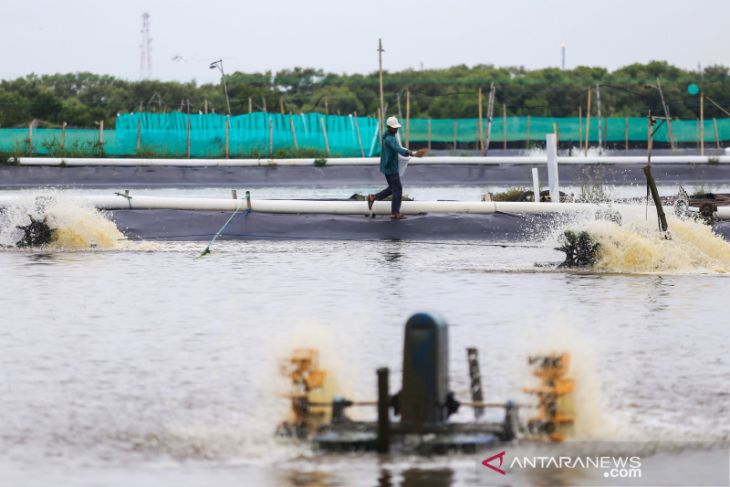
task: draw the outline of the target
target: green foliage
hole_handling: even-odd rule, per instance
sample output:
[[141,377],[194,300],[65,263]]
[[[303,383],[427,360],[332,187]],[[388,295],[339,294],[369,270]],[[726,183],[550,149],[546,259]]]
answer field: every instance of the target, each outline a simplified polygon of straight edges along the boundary
[[502,202],[511,202],[520,201],[520,198],[526,190],[524,188],[514,187],[508,189],[503,192],[497,193],[492,196],[493,201]]
[[[723,66],[706,66],[702,72],[684,70],[658,60],[645,64],[631,64],[610,72],[604,68],[580,66],[570,70],[548,68],[529,71],[522,67],[469,66],[459,65],[444,69],[411,70],[384,73],[385,102],[389,112],[405,116],[406,88],[410,93],[410,113],[412,118],[472,118],[477,116],[477,90],[482,87],[485,107],[490,83],[496,86],[495,115],[501,115],[503,104],[508,116],[526,116],[575,117],[581,105],[585,111],[587,90],[599,83],[601,87],[602,115],[607,116],[643,116],[650,110],[660,114],[661,108],[656,82],[659,77],[673,117],[694,120],[699,114],[699,99],[686,93],[688,83],[697,83],[707,95],[724,107],[730,107],[730,68]],[[82,72],[39,76],[31,75],[16,79],[0,81],[0,127],[18,127],[27,125],[33,117],[52,126],[67,122],[70,127],[93,127],[95,122],[103,119],[106,127],[113,128],[117,113],[134,112],[206,111],[222,113],[228,111],[221,83],[202,84],[152,80],[128,81],[105,75]],[[376,115],[379,104],[378,74],[374,72],[367,74],[341,74],[327,73],[319,69],[298,67],[277,72],[249,73],[235,72],[226,76],[232,114],[248,113],[250,98],[253,111],[279,112],[282,102],[286,112],[325,111],[325,106],[330,114]],[[723,116],[722,112],[708,103],[704,114],[708,118]]]

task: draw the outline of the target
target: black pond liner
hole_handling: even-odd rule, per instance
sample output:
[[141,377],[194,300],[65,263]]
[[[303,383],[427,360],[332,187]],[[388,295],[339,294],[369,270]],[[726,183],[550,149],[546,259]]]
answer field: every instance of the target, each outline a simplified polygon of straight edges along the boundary
[[[304,186],[383,185],[384,179],[377,166],[292,166],[226,167],[222,166],[200,167],[156,166],[0,166],[0,188],[23,188],[43,186],[89,188],[219,187],[253,188],[271,186]],[[432,165],[410,165],[403,178],[404,185],[511,185],[532,186],[531,165],[523,164],[476,165],[466,164],[436,164]],[[560,184],[602,184],[644,185],[646,180],[642,171],[643,164],[560,164]],[[730,184],[730,164],[652,164],[653,175],[663,184],[674,183],[686,185],[706,183]],[[539,169],[541,182],[547,181],[546,164],[535,164]]]
[[[550,215],[533,215],[523,216],[500,213],[483,215],[469,214],[436,214],[408,215],[405,220],[392,221],[387,214],[371,218],[361,215],[249,213],[239,212],[222,233],[218,240],[276,239],[343,240],[443,240],[526,241],[539,239],[557,219]],[[115,210],[106,212],[124,235],[134,240],[194,241],[209,240],[227,221],[232,212],[176,210]]]

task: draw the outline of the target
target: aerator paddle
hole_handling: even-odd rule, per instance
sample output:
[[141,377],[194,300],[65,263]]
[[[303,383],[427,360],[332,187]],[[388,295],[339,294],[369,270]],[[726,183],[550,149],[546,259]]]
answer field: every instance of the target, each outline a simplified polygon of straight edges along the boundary
[[[212,245],[225,229],[231,222],[239,212],[242,208],[238,206],[238,200],[236,210],[232,214],[220,229],[215,234],[201,254],[196,258],[200,258],[211,253],[210,249]],[[246,203],[246,211],[242,214],[247,215],[251,212],[251,208],[250,191],[246,191],[245,195]]]

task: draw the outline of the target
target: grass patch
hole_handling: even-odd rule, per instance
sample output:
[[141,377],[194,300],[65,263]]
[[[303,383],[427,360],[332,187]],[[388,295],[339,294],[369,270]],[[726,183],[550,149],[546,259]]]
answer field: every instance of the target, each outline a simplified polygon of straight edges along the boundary
[[503,202],[513,202],[520,201],[520,198],[526,190],[524,188],[514,187],[499,193],[495,193],[492,197],[492,201]]

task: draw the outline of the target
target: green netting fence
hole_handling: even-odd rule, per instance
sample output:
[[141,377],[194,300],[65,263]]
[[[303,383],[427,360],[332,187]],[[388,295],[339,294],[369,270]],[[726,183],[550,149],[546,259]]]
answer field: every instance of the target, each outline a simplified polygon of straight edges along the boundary
[[[356,157],[379,155],[378,119],[367,117],[325,115],[320,113],[292,114],[255,113],[230,117],[218,114],[190,114],[173,112],[121,114],[117,119],[115,129],[109,130],[48,128],[0,129],[0,152],[17,155],[112,156],[131,157],[139,155],[150,157],[264,157],[290,152],[309,151],[313,154]],[[586,120],[574,118],[526,117],[498,117],[493,120],[491,131],[491,147],[499,147],[506,142],[512,147],[522,144],[539,146],[544,143],[545,135],[557,130],[561,143],[578,143],[579,135],[585,140]],[[481,130],[486,135],[487,123],[476,118],[463,119],[410,119],[410,145],[422,147],[429,143],[447,147],[473,148],[478,146]],[[647,123],[644,117],[607,117],[600,120],[601,139],[604,143],[621,145],[626,142],[636,145],[646,143]],[[689,145],[698,143],[700,131],[699,122],[695,120],[673,120],[672,125],[673,138],[678,144]],[[730,140],[730,118],[704,121],[704,138],[706,146]],[[589,142],[595,145],[599,139],[599,120],[594,116],[590,121]],[[669,143],[668,128],[666,124],[656,132],[655,141]],[[406,138],[405,124],[400,136]]]

